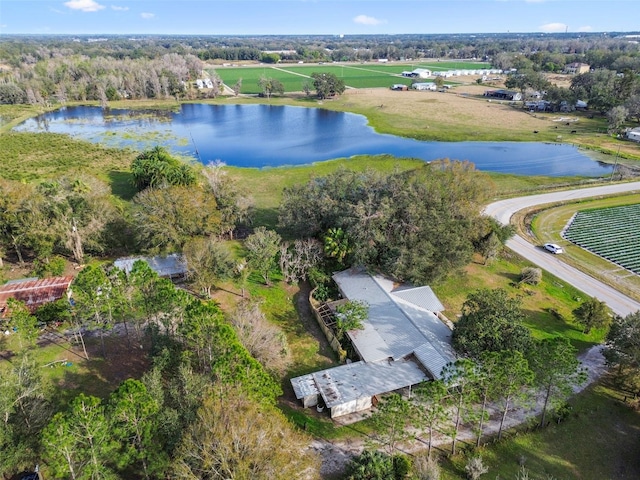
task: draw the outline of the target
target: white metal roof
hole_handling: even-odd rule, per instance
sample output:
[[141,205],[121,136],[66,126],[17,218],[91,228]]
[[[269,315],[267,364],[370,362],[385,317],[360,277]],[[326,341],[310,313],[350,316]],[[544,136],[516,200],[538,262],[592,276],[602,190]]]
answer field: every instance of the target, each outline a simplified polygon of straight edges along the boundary
[[426,343],[415,349],[414,354],[419,362],[427,368],[429,372],[434,379],[442,379],[442,371],[445,366],[453,360],[444,357],[431,343]]
[[347,364],[295,378],[291,380],[297,398],[299,399],[313,392],[313,388],[308,387],[309,377],[312,377],[318,392],[320,393],[327,407],[331,408],[357,399],[370,397],[417,384],[428,379],[427,375],[420,368],[417,363],[409,360],[402,361],[369,363],[363,361]]
[[320,393],[316,385],[312,374],[308,374],[291,379],[291,383],[295,394],[297,399],[300,399],[310,395],[316,394]]
[[404,288],[395,289],[391,292],[393,296],[401,299],[432,312],[440,312],[445,309],[433,291],[429,286],[420,286],[422,287]]
[[154,270],[160,276],[167,276],[184,275],[187,271],[187,265],[182,254],[175,253],[166,256],[166,257],[159,256],[151,257],[134,257],[117,259],[114,263],[114,266],[124,271],[128,274],[132,269],[135,262],[139,260],[147,262],[153,271]]
[[[332,275],[344,296],[350,300],[365,301],[369,306],[368,317],[362,330],[352,330],[347,332],[360,356],[366,362],[378,362],[390,359],[399,360],[411,354],[425,343],[429,343],[446,361],[455,361],[455,354],[451,346],[451,330],[430,311],[395,294],[393,281],[380,276],[373,277],[361,270],[351,269]],[[438,365],[425,365],[430,371],[438,369]]]

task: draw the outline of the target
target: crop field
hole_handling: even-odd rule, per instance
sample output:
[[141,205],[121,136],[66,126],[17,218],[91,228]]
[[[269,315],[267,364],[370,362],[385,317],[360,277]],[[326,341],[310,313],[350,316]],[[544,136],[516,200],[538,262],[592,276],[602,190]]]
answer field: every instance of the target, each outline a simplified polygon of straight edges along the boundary
[[347,87],[356,88],[368,88],[389,87],[393,84],[400,84],[411,85],[411,79],[400,76],[403,71],[418,68],[426,68],[436,71],[440,70],[459,69],[488,68],[488,64],[461,62],[434,62],[434,63],[388,64],[292,64],[232,67],[219,67],[206,69],[209,73],[216,72],[226,85],[232,87],[238,80],[242,79],[241,94],[256,94],[261,92],[258,83],[261,76],[273,78],[279,81],[283,84],[285,92],[302,91],[303,81],[310,79],[312,73],[331,73],[342,79]]
[[624,206],[578,211],[563,234],[564,238],[593,253],[602,257],[635,273],[640,275],[640,204]]

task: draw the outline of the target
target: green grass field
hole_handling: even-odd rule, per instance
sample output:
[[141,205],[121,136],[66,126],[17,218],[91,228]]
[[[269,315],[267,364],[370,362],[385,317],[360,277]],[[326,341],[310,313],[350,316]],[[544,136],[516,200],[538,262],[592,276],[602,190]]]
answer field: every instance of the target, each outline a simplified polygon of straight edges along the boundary
[[355,64],[351,63],[321,64],[286,64],[238,67],[219,67],[206,69],[209,73],[216,72],[228,86],[233,86],[241,77],[242,81],[241,94],[254,94],[261,93],[257,83],[262,76],[274,78],[282,83],[286,92],[302,91],[302,86],[304,82],[309,80],[312,73],[332,73],[344,81],[347,87],[358,88],[368,88],[389,87],[393,84],[400,84],[411,85],[412,79],[400,76],[403,71],[418,68],[426,68],[436,71],[440,71],[452,69],[468,69],[489,68],[489,64],[464,62],[436,62],[432,63],[397,63],[389,64],[377,63]]

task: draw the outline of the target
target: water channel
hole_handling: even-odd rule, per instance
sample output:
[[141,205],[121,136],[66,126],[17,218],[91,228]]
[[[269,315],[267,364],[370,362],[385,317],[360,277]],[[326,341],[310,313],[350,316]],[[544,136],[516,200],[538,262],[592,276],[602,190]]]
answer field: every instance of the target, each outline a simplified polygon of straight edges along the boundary
[[480,170],[525,175],[570,176],[605,176],[611,173],[613,166],[592,159],[573,145],[529,142],[428,142],[377,133],[368,125],[365,116],[314,108],[262,105],[229,105],[183,104],[178,112],[114,109],[85,106],[62,108],[25,121],[13,129],[19,131],[60,133],[112,147],[128,147],[140,150],[161,145],[176,153],[193,157],[204,163],[219,161],[232,166],[258,168],[310,164],[315,162],[358,155],[390,154],[399,157],[410,157],[430,161],[445,158],[471,161]]

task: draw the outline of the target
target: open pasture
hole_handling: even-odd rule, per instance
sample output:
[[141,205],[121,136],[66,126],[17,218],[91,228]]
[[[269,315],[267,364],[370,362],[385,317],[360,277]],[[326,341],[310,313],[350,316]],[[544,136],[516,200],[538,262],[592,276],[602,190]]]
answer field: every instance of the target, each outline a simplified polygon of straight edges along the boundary
[[303,81],[310,79],[312,73],[331,73],[342,79],[347,87],[356,88],[366,88],[389,87],[393,84],[400,84],[410,85],[412,79],[400,76],[403,71],[419,68],[426,68],[435,71],[441,71],[453,69],[466,69],[489,68],[490,64],[482,63],[460,62],[431,62],[427,63],[370,63],[290,64],[235,67],[225,67],[207,68],[208,73],[215,72],[220,76],[225,84],[231,87],[241,78],[242,82],[241,94],[256,94],[261,92],[258,83],[261,76],[274,78],[282,83],[286,92],[302,91]]
[[635,273],[640,274],[640,218],[640,204],[578,211],[571,221],[569,226],[564,233],[564,238],[593,253],[602,257]]

